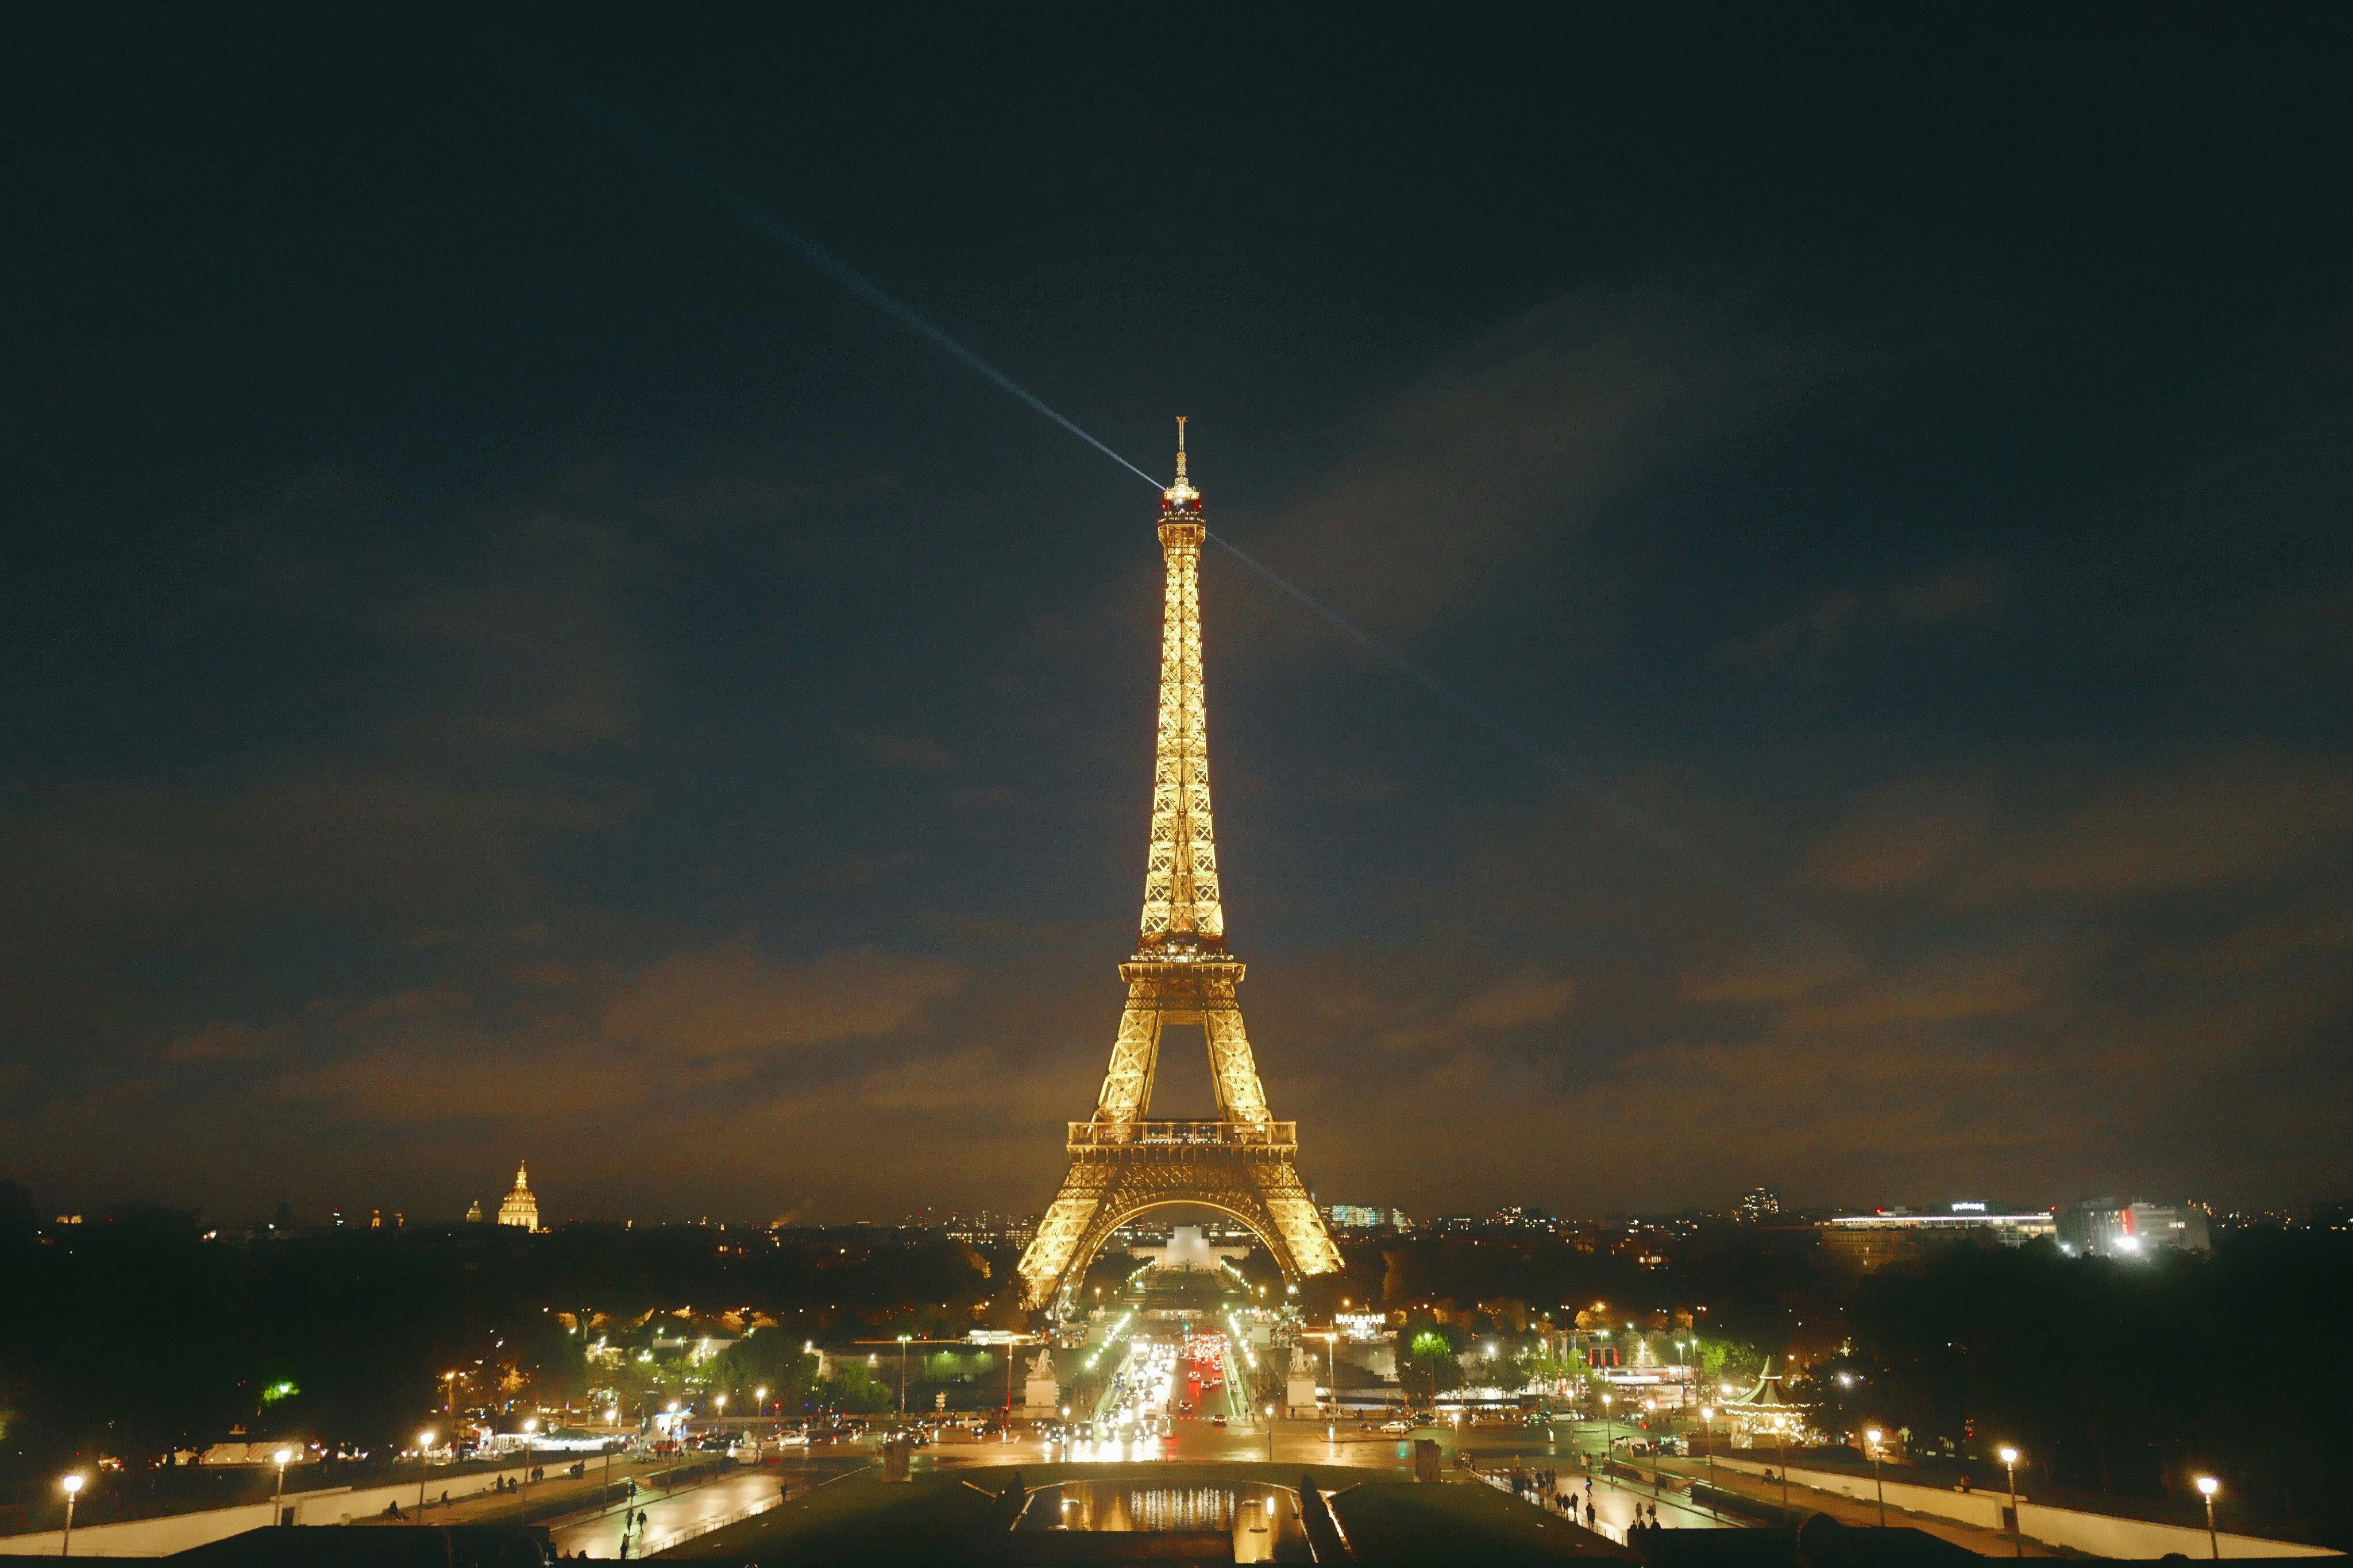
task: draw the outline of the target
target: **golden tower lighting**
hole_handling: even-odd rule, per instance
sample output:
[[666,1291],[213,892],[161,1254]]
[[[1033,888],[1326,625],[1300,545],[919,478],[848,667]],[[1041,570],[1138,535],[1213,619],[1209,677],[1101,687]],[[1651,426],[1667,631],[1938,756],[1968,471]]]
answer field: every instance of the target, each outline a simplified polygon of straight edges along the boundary
[[[1070,1172],[1019,1263],[1029,1306],[1045,1306],[1075,1286],[1114,1229],[1146,1210],[1185,1204],[1219,1210],[1250,1227],[1291,1279],[1336,1271],[1340,1256],[1298,1173],[1296,1123],[1271,1120],[1235,994],[1245,971],[1227,947],[1211,813],[1198,567],[1206,533],[1200,492],[1189,484],[1181,417],[1175,482],[1164,491],[1158,529],[1165,565],[1164,619],[1151,826],[1138,948],[1119,969],[1128,997],[1092,1118],[1069,1125]],[[1218,1121],[1147,1121],[1162,1030],[1172,1022],[1203,1028],[1219,1115]]]

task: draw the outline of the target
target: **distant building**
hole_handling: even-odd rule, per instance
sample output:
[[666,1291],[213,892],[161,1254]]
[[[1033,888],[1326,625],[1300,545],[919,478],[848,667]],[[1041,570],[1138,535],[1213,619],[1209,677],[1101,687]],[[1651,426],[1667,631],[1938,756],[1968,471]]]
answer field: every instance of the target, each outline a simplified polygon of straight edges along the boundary
[[1344,1205],[1331,1205],[1326,1209],[1327,1217],[1333,1225],[1346,1227],[1373,1229],[1390,1223],[1388,1212],[1378,1207]]
[[1836,1216],[1820,1226],[1821,1254],[1868,1273],[1890,1263],[1921,1258],[1957,1245],[2010,1247],[2055,1235],[2057,1227],[2050,1212],[2000,1213],[1981,1201],[1953,1202],[1946,1209],[1916,1212],[1903,1208],[1880,1210],[1868,1215]]
[[498,1215],[498,1223],[502,1226],[511,1226],[532,1231],[538,1229],[538,1207],[535,1198],[528,1185],[526,1164],[519,1163],[515,1184],[501,1204]]
[[1740,1199],[1735,1209],[1734,1217],[1738,1221],[1754,1224],[1778,1217],[1781,1212],[1781,1204],[1778,1189],[1760,1186],[1750,1190]]
[[2142,1257],[2163,1250],[2202,1252],[2211,1250],[2207,1213],[2195,1205],[2154,1205],[2138,1199],[2125,1204],[2111,1196],[2080,1200],[2067,1208],[2059,1219],[2058,1235],[2062,1251],[2076,1257]]
[[480,1200],[477,1199],[471,1202],[465,1216],[467,1223],[482,1223],[485,1217],[481,1206]]

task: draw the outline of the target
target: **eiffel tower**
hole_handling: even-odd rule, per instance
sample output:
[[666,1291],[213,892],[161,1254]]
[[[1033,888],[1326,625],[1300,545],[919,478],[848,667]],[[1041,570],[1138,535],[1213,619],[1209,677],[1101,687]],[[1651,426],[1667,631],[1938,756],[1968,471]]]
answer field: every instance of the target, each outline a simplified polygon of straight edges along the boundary
[[[1217,1209],[1247,1226],[1292,1279],[1338,1270],[1342,1259],[1297,1171],[1296,1123],[1271,1120],[1235,994],[1245,968],[1227,949],[1211,818],[1198,574],[1206,530],[1199,492],[1189,484],[1180,417],[1176,479],[1163,493],[1158,528],[1166,575],[1153,805],[1139,946],[1119,968],[1128,996],[1093,1117],[1069,1124],[1070,1171],[1018,1265],[1031,1307],[1045,1307],[1075,1286],[1119,1226],[1151,1209],[1181,1205]],[[1218,1121],[1146,1121],[1163,1027],[1170,1023],[1198,1025],[1205,1036],[1219,1114]]]

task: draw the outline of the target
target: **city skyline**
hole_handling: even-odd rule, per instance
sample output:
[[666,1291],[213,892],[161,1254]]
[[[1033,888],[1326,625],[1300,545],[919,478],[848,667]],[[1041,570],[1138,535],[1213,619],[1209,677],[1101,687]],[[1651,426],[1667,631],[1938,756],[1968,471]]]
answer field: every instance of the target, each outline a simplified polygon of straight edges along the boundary
[[[1543,21],[1515,60],[1408,28],[1335,37],[1278,17],[1222,32],[1178,104],[1133,93],[1130,61],[1169,45],[1147,18],[748,27],[731,50],[583,21],[519,44],[414,17],[291,20],[262,41],[181,19],[127,38],[60,16],[26,47],[71,63],[15,104],[34,152],[6,174],[22,324],[0,437],[10,534],[0,695],[0,1172],[53,1214],[155,1200],[227,1223],[349,1199],[416,1216],[495,1208],[516,1159],[560,1214],[898,1215],[927,1203],[1034,1210],[1064,1166],[1060,1130],[1102,1079],[1104,955],[1127,950],[1152,727],[1159,556],[1145,493],[1178,413],[1219,508],[1201,566],[1228,891],[1271,1100],[1303,1125],[1318,1196],[1424,1213],[1671,1211],[1775,1183],[1793,1206],[1971,1194],[2282,1206],[2353,1192],[2340,1107],[2353,1095],[2353,742],[2348,286],[2333,20],[2068,22],[2025,46],[1999,16]],[[1158,1089],[1169,1116],[1212,1115],[1209,1078],[1188,1050]]]

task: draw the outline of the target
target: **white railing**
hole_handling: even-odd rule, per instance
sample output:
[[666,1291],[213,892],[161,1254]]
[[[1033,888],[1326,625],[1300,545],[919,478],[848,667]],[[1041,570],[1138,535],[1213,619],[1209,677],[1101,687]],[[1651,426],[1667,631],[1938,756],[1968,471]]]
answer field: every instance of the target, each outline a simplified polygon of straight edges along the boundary
[[754,1504],[723,1518],[703,1521],[685,1529],[659,1538],[649,1537],[639,1546],[640,1556],[649,1557],[681,1543],[779,1507],[786,1499],[780,1495]]
[[[773,1510],[795,1499],[794,1495],[780,1489],[778,1495],[753,1504],[723,1518],[704,1521],[659,1539],[659,1545],[650,1534],[639,1548],[639,1556],[646,1557]],[[805,1498],[808,1493],[873,1468],[870,1463],[828,1478],[804,1489],[798,1496]]]

